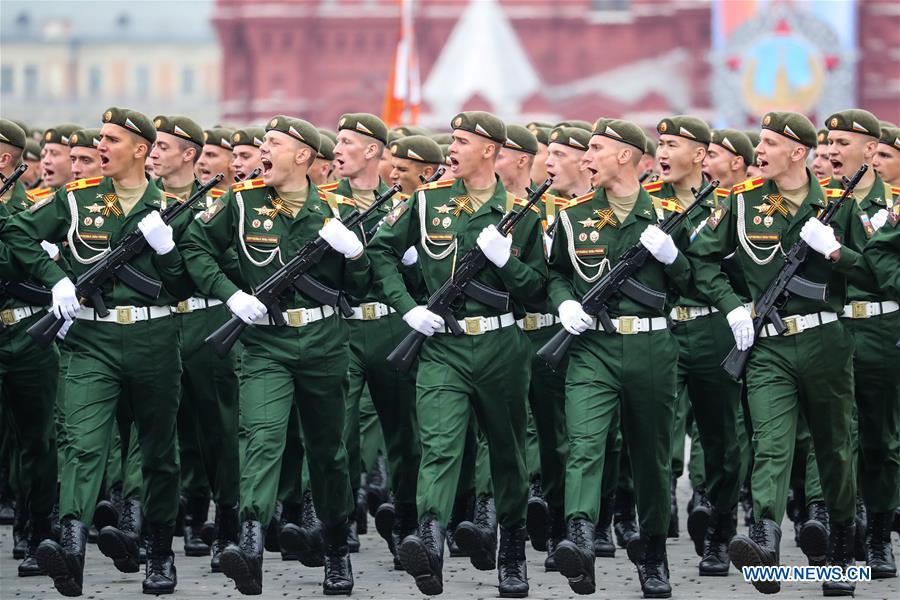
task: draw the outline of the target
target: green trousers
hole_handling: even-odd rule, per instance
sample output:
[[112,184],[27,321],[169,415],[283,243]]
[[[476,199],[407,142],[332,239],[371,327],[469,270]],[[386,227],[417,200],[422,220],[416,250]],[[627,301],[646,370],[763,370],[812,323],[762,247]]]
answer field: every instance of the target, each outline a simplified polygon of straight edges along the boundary
[[278,482],[276,498],[283,503],[298,505],[302,502],[302,494],[303,490],[302,475],[305,453],[301,428],[299,411],[296,404],[290,408],[287,430]]
[[68,435],[65,423],[65,387],[64,382],[70,353],[67,342],[57,340],[56,344],[59,355],[59,364],[57,382],[56,402],[54,408],[55,431],[57,454],[57,461],[58,465],[63,465],[69,460],[68,455]]
[[347,327],[340,318],[334,316],[299,328],[254,326],[245,330],[240,379],[240,398],[241,422],[246,434],[246,449],[241,464],[240,496],[241,518],[268,523],[273,513],[277,495],[290,414],[293,406],[297,408],[309,465],[311,489],[319,518],[327,525],[334,525],[348,518],[353,508],[346,449],[343,442],[345,382],[348,364]]
[[571,346],[566,382],[566,417],[569,445],[565,493],[566,519],[585,518],[596,524],[598,518],[602,481],[608,437],[618,411],[631,461],[641,531],[649,535],[665,534],[670,516],[669,489],[671,474],[671,440],[676,397],[675,388],[677,345],[670,331],[663,330],[632,335],[621,335],[590,331],[579,335]]
[[852,341],[842,322],[833,322],[790,336],[769,337],[756,340],[748,363],[746,375],[748,401],[754,428],[754,461],[752,477],[753,513],[756,518],[768,518],[780,523],[784,516],[799,415],[802,410],[808,424],[821,477],[824,500],[834,522],[843,523],[854,517],[856,487],[851,438],[851,419],[853,400]]
[[18,475],[10,478],[16,480],[16,494],[19,500],[25,500],[25,508],[33,515],[45,516],[49,514],[56,498],[57,458],[55,443],[54,409],[58,381],[56,375],[60,357],[55,346],[40,349],[25,332],[41,315],[37,315],[0,330],[0,397],[3,403],[3,415],[15,437],[11,455],[17,459]]
[[161,318],[125,325],[78,320],[70,329],[67,338],[71,351],[65,382],[66,405],[65,420],[69,435],[71,462],[61,468],[60,516],[91,522],[109,451],[110,431],[116,424],[117,411],[124,411],[135,424],[140,453],[145,517],[149,523],[166,524],[173,523],[177,515],[179,478],[176,448],[176,417],[178,408],[181,365],[176,326],[172,318]]
[[379,454],[386,456],[387,452],[383,433],[378,414],[367,387],[366,387],[360,397],[359,410],[359,449],[361,469],[366,472],[370,470],[376,462]]
[[528,483],[524,459],[524,438],[526,422],[526,402],[531,363],[530,345],[520,329],[513,326],[474,336],[435,335],[423,345],[417,376],[417,412],[422,451],[417,488],[417,505],[420,518],[430,515],[443,524],[448,523],[459,480],[470,416],[473,409],[488,446],[494,495],[499,523],[508,528],[525,525]]
[[[345,384],[346,390],[345,442],[348,449],[350,469],[350,480],[354,490],[358,488],[363,461],[360,452],[360,398],[367,387],[383,433],[393,494],[396,502],[413,504],[416,497],[416,482],[421,454],[416,424],[414,375],[402,374],[387,364],[386,357],[410,330],[399,314],[395,313],[376,320],[347,320],[350,331],[350,362]],[[367,469],[373,464],[366,464]]]

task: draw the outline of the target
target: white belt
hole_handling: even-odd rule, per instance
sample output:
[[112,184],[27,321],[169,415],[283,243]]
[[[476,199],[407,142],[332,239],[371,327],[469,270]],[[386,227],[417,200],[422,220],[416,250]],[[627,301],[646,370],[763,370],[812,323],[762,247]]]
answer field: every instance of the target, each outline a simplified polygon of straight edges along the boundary
[[900,304],[895,301],[872,302],[864,301],[854,301],[849,304],[844,306],[842,317],[853,319],[864,319],[879,315],[892,313],[900,310]]
[[199,310],[221,305],[221,301],[217,299],[208,299],[195,297],[191,297],[186,300],[178,302],[177,306],[171,306],[170,309],[172,313],[181,314],[190,313]]
[[699,317],[708,315],[719,312],[715,307],[703,306],[704,307],[675,306],[670,313],[670,317],[673,321],[680,322],[693,320]]
[[370,303],[363,303],[357,307],[351,307],[353,312],[353,316],[345,316],[346,319],[355,320],[362,320],[366,321],[379,319],[397,311],[383,303],[375,302]]
[[[516,321],[512,313],[506,313],[497,317],[481,317],[483,316],[468,317],[458,322],[465,335],[478,335],[516,324]],[[448,327],[443,330],[435,333],[452,333]]]
[[[611,319],[617,333],[623,335],[628,335],[666,329],[668,328],[668,323],[666,317],[641,318],[634,316],[621,316],[616,319]],[[591,329],[604,331],[603,327],[595,317]]]
[[[781,318],[787,327],[782,336],[790,336],[795,335],[804,331],[818,326],[837,321],[838,317],[836,313],[832,312],[821,312],[804,315],[793,315]],[[772,337],[778,335],[773,325],[770,323],[764,326],[760,332],[759,337]]]
[[539,330],[543,328],[551,326],[560,322],[558,318],[554,314],[548,313],[526,313],[524,318],[516,321],[517,325],[524,331],[532,331]]
[[6,309],[0,311],[0,320],[4,326],[14,325],[29,317],[45,310],[43,307],[37,307],[27,306],[25,307],[21,307]]
[[[331,316],[335,314],[335,309],[329,305],[315,308],[304,308],[290,309],[281,313],[287,327],[295,328],[304,326]],[[268,326],[275,325],[272,321],[270,316],[267,315],[254,323],[256,325]]]
[[76,315],[76,319],[100,322],[116,323],[122,325],[129,325],[137,322],[171,316],[171,310],[169,306],[155,306],[147,307],[125,306],[117,306],[109,310],[109,314],[105,317],[100,317],[94,309],[86,307],[81,309]]

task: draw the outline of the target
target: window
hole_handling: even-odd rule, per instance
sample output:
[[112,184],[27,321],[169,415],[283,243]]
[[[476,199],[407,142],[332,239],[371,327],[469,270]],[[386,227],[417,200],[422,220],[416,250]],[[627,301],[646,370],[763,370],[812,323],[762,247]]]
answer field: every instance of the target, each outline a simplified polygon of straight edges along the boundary
[[38,74],[37,67],[33,65],[27,65],[24,70],[24,92],[26,97],[36,97],[38,92]]
[[14,71],[12,66],[4,65],[0,69],[0,91],[4,94],[12,93],[14,90]]
[[138,65],[135,70],[135,91],[138,96],[143,98],[149,94],[150,82],[149,68],[145,65]]
[[97,96],[101,95],[103,86],[103,80],[101,66],[95,65],[90,67],[88,74],[88,91],[90,95]]
[[181,74],[181,93],[185,95],[191,95],[194,93],[195,83],[195,73],[193,67],[183,67]]

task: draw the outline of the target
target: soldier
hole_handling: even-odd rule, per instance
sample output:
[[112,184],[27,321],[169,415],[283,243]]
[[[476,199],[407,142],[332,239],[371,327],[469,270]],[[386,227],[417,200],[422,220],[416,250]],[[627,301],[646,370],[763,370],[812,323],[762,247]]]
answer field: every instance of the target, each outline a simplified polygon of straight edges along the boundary
[[519,197],[527,197],[527,189],[531,182],[531,169],[538,147],[537,139],[527,128],[513,124],[506,125],[507,133],[507,139],[498,155],[495,167],[496,173],[507,190]]
[[221,127],[215,127],[204,131],[204,142],[200,156],[195,165],[195,173],[200,185],[204,184],[217,174],[224,173],[225,177],[217,190],[226,191],[229,184],[234,178],[234,173],[232,169],[232,153],[233,147],[231,142],[232,130]]
[[656,144],[648,137],[644,153],[640,165],[640,178],[642,183],[652,181],[656,176],[655,172],[657,167],[656,162]]
[[82,129],[73,133],[69,138],[71,170],[73,179],[91,178],[101,176],[100,165],[100,158],[98,149],[100,141],[100,129]]
[[334,154],[334,144],[329,137],[320,136],[320,147],[315,160],[310,170],[310,177],[314,184],[319,186],[327,184],[332,181]]
[[[716,215],[709,219],[687,251],[692,260],[697,288],[723,313],[733,315],[746,311],[741,319],[728,317],[739,351],[754,345],[754,332],[749,311],[721,267],[725,257],[735,253],[754,301],[758,301],[782,265],[776,258],[801,238],[810,246],[809,257],[797,273],[809,281],[828,285],[829,297],[825,302],[791,295],[781,311],[788,329],[780,336],[769,323],[763,328],[748,361],[745,378],[754,432],[754,461],[752,479],[754,521],[748,535],[736,535],[729,545],[729,556],[736,567],[779,564],[780,523],[784,516],[797,419],[801,409],[807,419],[822,477],[822,489],[832,518],[830,564],[843,567],[853,562],[855,480],[850,431],[852,404],[852,340],[836,312],[843,309],[848,274],[860,263],[860,244],[851,225],[859,213],[855,203],[846,203],[827,227],[815,218],[827,206],[827,196],[806,165],[808,152],[816,146],[816,131],[807,118],[794,112],[768,112],[762,120],[761,142],[756,149],[758,165],[765,178],[751,179],[735,187]],[[852,592],[852,583],[825,582],[826,595]],[[781,588],[778,580],[759,580],[752,584],[763,593],[775,593]]]
[[[2,299],[0,342],[4,350],[0,356],[0,376],[3,388],[2,405],[4,428],[8,427],[15,439],[14,454],[18,463],[18,497],[16,521],[21,523],[30,522],[24,559],[18,568],[19,577],[44,574],[36,559],[37,548],[42,539],[51,535],[50,513],[56,498],[57,467],[53,426],[53,412],[56,398],[59,355],[54,347],[44,348],[37,345],[27,333],[27,329],[44,313],[44,307],[34,305],[3,293]],[[8,178],[19,164],[26,145],[25,131],[11,121],[0,118],[0,174]],[[8,222],[11,215],[27,210],[32,204],[26,196],[24,184],[19,181],[0,199],[0,220]],[[30,278],[24,266],[10,255],[10,249],[4,244],[0,244],[1,261],[0,278],[5,282],[27,282]],[[38,246],[38,252],[45,252]]]
[[[885,357],[898,353],[894,345],[900,337],[900,304],[881,290],[865,289],[851,282],[841,317],[855,344],[853,365],[858,427],[859,477],[861,495],[868,516],[865,540],[867,563],[872,569],[872,578],[896,577],[896,567],[890,544],[890,531],[894,509],[898,506],[897,491],[900,486],[900,370],[885,368]],[[841,189],[840,177],[850,177],[864,163],[871,163],[879,145],[881,127],[873,114],[860,109],[850,109],[833,114],[825,121],[828,128],[828,153],[834,177],[826,186]],[[852,192],[859,209],[858,218],[851,222],[851,239],[867,241],[884,225],[895,203],[900,202],[900,189],[889,187],[878,173],[870,169]]]
[[751,179],[757,178],[762,175],[757,163],[757,158],[755,150],[758,146],[760,141],[760,132],[756,130],[745,130],[744,132],[750,141],[754,149],[754,159],[752,164],[748,165],[748,171],[747,176]]
[[247,179],[252,172],[260,167],[260,148],[263,142],[265,131],[260,127],[248,127],[236,130],[231,136],[232,152],[231,168],[237,181]]
[[538,149],[532,164],[531,181],[539,184],[546,179],[547,175],[546,170],[546,163],[548,150],[549,138],[552,126],[543,127],[529,125],[529,129],[534,135],[538,142]]
[[829,156],[828,129],[824,128],[817,132],[817,143],[810,166],[815,177],[820,180],[828,178],[832,176],[832,168]]
[[900,297],[900,226],[900,203],[894,203],[886,220],[886,226],[882,226],[869,242],[864,251],[864,255],[867,265],[874,275],[880,288],[887,294],[893,297]]
[[887,126],[888,127],[882,127],[880,140],[873,161],[873,167],[882,179],[888,184],[895,187],[900,186],[900,128]]
[[429,179],[443,162],[443,156],[437,143],[425,136],[419,135],[402,137],[389,145],[392,169],[388,180],[393,184],[400,184],[402,193],[409,196],[421,185],[421,178]]
[[[71,351],[66,382],[66,420],[72,459],[62,467],[60,511],[63,541],[43,540],[37,551],[40,565],[64,595],[81,594],[86,528],[92,517],[104,470],[111,430],[118,407],[123,402],[134,418],[140,440],[149,548],[144,593],[172,593],[177,582],[171,543],[177,507],[178,479],[175,434],[180,372],[178,341],[168,305],[190,294],[193,287],[173,240],[189,224],[188,216],[171,225],[164,224],[157,209],[172,199],[146,180],[143,169],[147,153],[155,138],[155,127],[144,115],[128,109],[112,107],[104,113],[99,148],[102,178],[77,180],[8,223],[1,236],[31,273],[53,291],[53,314],[66,320],[79,319],[66,338]],[[116,240],[138,227],[150,246],[130,263],[144,274],[162,282],[163,291],[154,304],[125,285],[108,282],[100,293],[111,314],[102,318],[94,309],[81,306],[73,283],[60,266],[48,258],[34,240],[69,241],[72,277],[76,277],[107,253]],[[139,558],[138,537],[110,527],[99,548],[124,572],[137,572]]]
[[[242,426],[247,430],[246,448],[241,463],[241,524],[239,545],[229,545],[221,555],[221,568],[243,594],[261,594],[264,527],[273,514],[289,415],[294,405],[299,409],[314,501],[324,525],[325,555],[325,594],[350,594],[353,580],[347,544],[348,520],[353,508],[346,453],[342,439],[345,404],[343,384],[348,368],[347,326],[331,306],[322,306],[296,290],[278,299],[286,325],[274,325],[265,305],[247,292],[262,282],[304,245],[321,235],[334,249],[309,274],[324,285],[358,294],[369,288],[370,273],[361,241],[340,223],[353,208],[352,201],[317,189],[306,174],[317,153],[320,135],[306,120],[278,115],[269,121],[261,151],[263,178],[240,182],[195,220],[183,244],[190,271],[202,294],[224,301],[232,313],[251,326],[242,337],[240,397]],[[224,273],[217,259],[231,248],[237,251],[240,268],[234,273]]]
[[530,368],[529,345],[512,312],[503,313],[466,298],[453,313],[468,335],[449,336],[442,318],[420,305],[407,290],[398,267],[406,249],[415,245],[428,292],[434,292],[451,274],[456,258],[478,244],[490,264],[478,278],[484,285],[509,293],[518,313],[520,304],[542,298],[546,272],[539,214],[526,215],[509,238],[501,236],[495,226],[502,214],[514,206],[515,200],[494,174],[496,157],[507,138],[504,123],[485,112],[463,112],[454,117],[449,171],[457,178],[433,183],[419,189],[411,200],[396,207],[368,248],[380,294],[412,328],[429,337],[420,354],[416,384],[416,402],[422,451],[417,491],[419,531],[405,538],[400,547],[401,562],[424,594],[441,594],[445,528],[453,507],[470,413],[473,409],[488,443],[500,531],[499,590],[502,597],[520,597],[528,593],[525,559],[525,518],[528,483],[524,464],[525,402]]
[[729,129],[714,129],[711,133],[711,140],[702,164],[703,174],[709,179],[717,179],[720,183],[719,187],[729,191],[735,185],[747,179],[747,168],[753,161],[753,147],[749,139],[743,132]]
[[41,176],[40,159],[40,143],[31,137],[26,137],[25,148],[23,153],[22,160],[29,168],[19,179],[25,187],[30,190],[39,188],[42,181]]
[[42,182],[44,186],[54,191],[58,189],[72,179],[71,166],[69,155],[70,151],[69,142],[69,136],[82,127],[72,124],[62,124],[45,131],[42,139],[41,150],[41,166]]

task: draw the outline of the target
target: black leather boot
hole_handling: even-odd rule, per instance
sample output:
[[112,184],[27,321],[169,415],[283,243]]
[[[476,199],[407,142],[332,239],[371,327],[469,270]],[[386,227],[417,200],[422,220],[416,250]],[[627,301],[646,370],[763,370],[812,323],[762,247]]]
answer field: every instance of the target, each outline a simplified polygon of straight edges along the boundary
[[464,494],[455,497],[452,513],[446,529],[446,538],[450,557],[462,557],[469,556],[456,544],[455,535],[457,526],[464,521],[470,521],[474,519],[474,506],[475,502],[474,497],[470,494]]
[[543,552],[547,550],[547,539],[549,531],[549,512],[548,505],[543,495],[540,475],[538,475],[531,482],[527,507],[526,528],[532,547],[539,552]]
[[500,527],[500,540],[497,560],[498,566],[499,596],[503,598],[522,598],[527,597],[529,590],[525,552],[525,540],[527,533],[524,527],[507,529]]
[[396,547],[392,538],[392,531],[396,515],[396,508],[392,498],[377,508],[374,515],[376,531],[385,542],[393,555],[396,556]]
[[401,562],[406,571],[415,578],[416,587],[425,595],[437,595],[442,593],[443,589],[442,577],[443,557],[443,551],[445,539],[445,528],[430,516],[420,522],[417,532],[404,538],[400,545],[399,552]]
[[[412,503],[398,503],[391,505],[387,503],[378,510],[378,515],[382,515],[382,508],[389,506],[393,506],[390,536],[391,541],[389,545],[394,557],[394,570],[400,570],[404,569],[399,557],[399,547],[403,539],[410,535],[415,534],[417,523],[417,512],[416,505]],[[376,516],[376,522],[378,522],[378,516]]]
[[340,523],[323,527],[325,544],[323,591],[325,595],[351,595],[353,587],[353,576],[347,543],[347,533],[348,525],[346,521]]
[[97,503],[94,514],[93,523],[98,531],[107,526],[118,527],[123,503],[122,490],[121,484],[115,484],[109,488],[109,497]]
[[706,535],[712,511],[712,507],[705,492],[701,487],[694,490],[691,505],[688,516],[687,527],[690,538],[694,545],[695,553],[699,556],[703,556]]
[[[777,566],[779,562],[779,550],[781,535],[781,530],[775,522],[769,519],[763,519],[750,525],[749,536],[741,535],[734,536],[729,545],[728,552],[731,560],[737,569],[741,570],[744,566]],[[776,580],[759,580],[751,582],[760,593],[771,594],[780,592],[780,582]]]
[[18,567],[18,576],[23,577],[46,575],[38,562],[36,554],[39,545],[44,539],[48,539],[51,537],[49,516],[40,516],[32,513],[30,521],[28,544],[25,557]]
[[317,516],[313,503],[311,491],[307,489],[304,493],[299,518],[299,524],[286,522],[280,532],[280,545],[284,552],[296,557],[306,567],[322,567],[325,563],[322,525]]
[[12,523],[13,543],[12,554],[14,559],[18,560],[22,560],[26,557],[30,537],[31,525],[29,521],[29,512],[24,509],[24,503],[20,503],[21,510],[14,509],[14,514]]
[[221,558],[222,554],[227,547],[232,544],[237,545],[239,536],[240,526],[238,507],[234,506],[228,507],[220,505],[217,508],[215,521],[216,529],[216,535],[211,547],[211,551],[212,557],[210,562],[211,572],[216,573],[222,572],[221,565]]
[[[856,524],[855,519],[845,523],[831,523],[830,532],[830,539],[828,559],[828,565],[840,567],[845,574],[847,567],[854,565],[854,548]],[[838,596],[854,596],[855,584],[850,581],[825,581],[822,585],[823,595],[827,597]]]
[[861,495],[858,494],[856,498],[856,508],[855,525],[854,556],[856,561],[866,561],[866,545],[865,545],[868,523],[868,516],[866,507]]
[[[285,506],[279,499],[275,505],[273,514],[268,524],[264,533],[264,550],[271,552],[281,552],[279,541],[279,533],[281,528],[284,524],[286,519],[293,518],[290,512],[295,512],[299,515],[299,511],[292,511],[288,509],[288,515],[285,515]],[[292,556],[289,560],[295,560]]]
[[871,569],[871,575],[873,579],[893,578],[897,576],[896,564],[891,545],[891,521],[893,517],[893,512],[873,513],[868,514],[868,526],[866,534],[866,544],[867,564]]
[[127,573],[139,572],[142,522],[141,503],[134,499],[126,499],[123,503],[123,508],[120,519],[119,527],[107,526],[101,530],[98,540],[98,547],[103,554],[113,560],[114,564],[119,571]]
[[264,531],[260,521],[248,521],[241,523],[239,545],[229,545],[222,553],[220,562],[223,573],[235,582],[236,589],[244,595],[259,595],[262,591],[262,567],[264,543]]
[[666,537],[662,535],[644,536],[642,545],[644,549],[643,555],[636,565],[643,595],[644,598],[671,598],[671,586],[669,580],[669,573],[666,550]]
[[621,548],[625,549],[630,541],[639,537],[639,531],[635,509],[635,499],[633,493],[618,489],[615,495],[613,522],[614,520],[614,531],[617,545]]
[[728,552],[728,546],[735,533],[735,526],[731,511],[727,513],[721,513],[717,510],[713,509],[708,529],[705,536],[704,551],[699,566],[699,575],[704,576],[728,576],[730,562]]
[[475,512],[473,521],[464,521],[460,523],[455,532],[455,539],[460,549],[469,557],[472,564],[477,570],[492,570],[496,568],[497,533],[497,522],[496,511],[493,496],[479,495],[476,499]]
[[148,556],[145,569],[145,578],[143,582],[143,593],[155,595],[169,594],[173,593],[177,582],[177,574],[174,562],[174,553],[172,549],[172,543],[174,531],[174,525],[148,523]]
[[571,589],[578,594],[593,594],[596,588],[594,566],[594,525],[588,519],[574,519],[569,521],[567,538],[558,544],[555,554],[556,565],[560,573],[567,578]]
[[369,514],[374,517],[382,504],[390,501],[389,476],[387,466],[387,462],[385,456],[379,453],[376,458],[375,464],[372,467],[367,476],[366,503]]
[[555,554],[558,545],[565,539],[567,529],[565,519],[562,511],[550,508],[550,534],[548,538],[548,543],[547,556],[544,562],[545,571],[550,572],[554,572],[558,571]]
[[801,527],[798,538],[798,543],[801,549],[808,559],[810,565],[821,566],[825,564],[828,550],[830,523],[829,513],[823,502],[813,502],[808,505],[808,518]]
[[277,527],[271,522],[265,533],[266,541],[266,550],[271,551],[272,548],[277,548],[280,552],[282,561],[298,561],[299,557],[296,552],[294,547],[285,547],[281,542],[282,537],[280,532],[287,528],[292,532],[301,526],[303,506],[302,502],[296,502],[286,501],[282,503],[282,509],[279,514],[279,523]]
[[201,530],[207,519],[210,499],[207,497],[187,497],[187,510],[184,520],[184,529],[183,533],[184,541],[184,549],[185,555],[191,557],[208,556],[210,553],[210,546],[204,542],[201,536]]
[[36,553],[38,562],[42,570],[53,579],[55,587],[62,595],[72,597],[82,595],[84,561],[87,531],[84,523],[73,519],[64,519],[61,523],[60,544],[51,539],[44,539],[38,546]]
[[670,521],[667,536],[669,538],[679,538],[679,529],[678,508],[676,492],[677,490],[677,478],[672,476],[670,488],[670,502],[671,506],[670,513]]
[[612,522],[614,502],[614,496],[609,496],[601,499],[600,511],[597,524],[595,528],[594,543],[594,552],[596,557],[611,558],[615,556],[616,546],[613,540],[612,531]]

